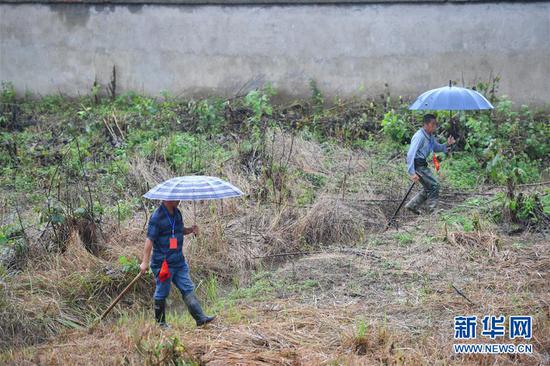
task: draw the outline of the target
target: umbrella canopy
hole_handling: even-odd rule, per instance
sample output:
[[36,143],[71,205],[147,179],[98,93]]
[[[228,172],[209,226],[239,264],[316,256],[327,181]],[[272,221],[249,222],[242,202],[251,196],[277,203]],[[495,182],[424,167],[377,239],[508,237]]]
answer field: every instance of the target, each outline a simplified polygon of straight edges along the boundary
[[240,196],[244,194],[236,187],[220,178],[207,176],[185,176],[183,177],[176,177],[159,184],[147,192],[144,197],[149,199],[183,201],[192,201],[211,200],[228,198]]
[[427,91],[420,95],[409,108],[411,110],[474,110],[493,109],[492,104],[482,95],[474,90],[451,85]]

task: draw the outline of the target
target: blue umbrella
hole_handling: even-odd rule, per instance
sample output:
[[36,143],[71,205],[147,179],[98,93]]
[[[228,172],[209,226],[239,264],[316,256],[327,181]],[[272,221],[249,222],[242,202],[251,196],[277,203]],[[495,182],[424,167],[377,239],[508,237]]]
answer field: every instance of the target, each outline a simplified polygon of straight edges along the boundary
[[474,110],[493,109],[492,104],[481,94],[474,90],[453,86],[449,82],[449,86],[447,86],[431,90],[425,92],[418,97],[414,103],[409,106],[409,110]]
[[219,178],[208,176],[186,176],[173,178],[159,184],[147,192],[144,197],[149,199],[183,201],[196,201],[222,199],[240,196],[244,194],[238,188],[227,182]]

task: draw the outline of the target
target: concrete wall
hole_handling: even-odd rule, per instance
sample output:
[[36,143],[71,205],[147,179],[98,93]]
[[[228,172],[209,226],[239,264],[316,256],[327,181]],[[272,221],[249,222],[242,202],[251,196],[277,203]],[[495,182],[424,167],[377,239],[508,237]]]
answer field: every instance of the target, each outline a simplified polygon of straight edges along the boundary
[[446,85],[449,79],[470,83],[487,80],[492,75],[501,75],[500,91],[520,103],[542,105],[550,101],[550,2],[474,3],[428,3],[320,5],[154,5],[32,4],[0,4],[0,80],[11,80],[18,90],[44,94],[61,92],[71,95],[88,94],[95,78],[105,85],[109,80],[113,64],[117,67],[118,92],[133,90],[155,95],[164,90],[185,96],[209,93],[232,95],[242,88],[248,89],[270,81],[283,95],[298,96],[310,95],[308,81],[314,78],[325,95],[364,95],[375,96],[384,91],[386,82],[392,94],[415,96],[427,89]]

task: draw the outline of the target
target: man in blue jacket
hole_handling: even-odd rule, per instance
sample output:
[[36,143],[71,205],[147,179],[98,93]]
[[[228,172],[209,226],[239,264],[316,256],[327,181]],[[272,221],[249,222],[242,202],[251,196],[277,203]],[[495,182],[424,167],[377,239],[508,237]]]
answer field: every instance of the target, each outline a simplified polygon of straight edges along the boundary
[[437,121],[435,116],[431,114],[426,114],[423,119],[423,127],[413,135],[407,157],[407,161],[408,173],[412,181],[421,183],[423,188],[405,207],[412,212],[416,214],[420,214],[418,207],[426,202],[428,212],[432,212],[436,207],[438,202],[439,188],[439,183],[428,166],[427,159],[431,153],[440,152],[447,153],[447,146],[455,143],[455,139],[451,135],[447,140],[447,144],[439,144],[435,139],[433,134],[437,128]]
[[189,268],[183,253],[183,243],[184,235],[193,234],[198,234],[198,227],[184,228],[182,215],[178,208],[179,201],[162,201],[161,205],[156,209],[150,218],[148,228],[142,263],[140,265],[141,272],[145,273],[149,267],[149,263],[156,280],[156,287],[154,295],[156,320],[161,326],[166,327],[165,306],[165,300],[169,294],[171,282],[179,289],[190,313],[198,326],[211,322],[215,318],[204,314],[200,304],[194,293],[194,285],[189,275]]

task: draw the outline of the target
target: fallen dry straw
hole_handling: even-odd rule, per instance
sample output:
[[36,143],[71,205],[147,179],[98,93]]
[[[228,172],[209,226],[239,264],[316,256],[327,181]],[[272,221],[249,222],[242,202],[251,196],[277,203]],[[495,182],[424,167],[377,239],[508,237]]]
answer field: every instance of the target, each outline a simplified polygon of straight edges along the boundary
[[457,246],[469,248],[480,248],[486,250],[493,255],[498,253],[499,237],[493,233],[488,232],[475,231],[477,232],[452,232],[447,234],[447,238],[449,242]]
[[[102,325],[92,334],[81,331],[68,332],[60,336],[56,344],[43,345],[30,352],[14,354],[14,361],[21,364],[32,361],[40,363],[85,365],[91,358],[98,364],[115,364],[122,363],[131,365],[176,364],[193,361],[199,364],[212,365],[314,365],[330,364],[336,360],[348,365],[361,365],[383,362],[392,364],[401,359],[412,363],[421,361],[416,352],[405,356],[395,349],[396,340],[400,338],[388,329],[374,324],[369,329],[368,349],[357,345],[364,341],[356,336],[355,316],[357,309],[349,308],[319,308],[280,301],[259,304],[253,308],[244,306],[239,310],[244,319],[232,324],[222,320],[202,329],[190,328],[184,324],[174,324],[170,330],[164,331],[154,325],[151,321],[137,320],[129,329],[127,325]],[[75,354],[72,349],[73,339],[78,339],[80,351]]]

